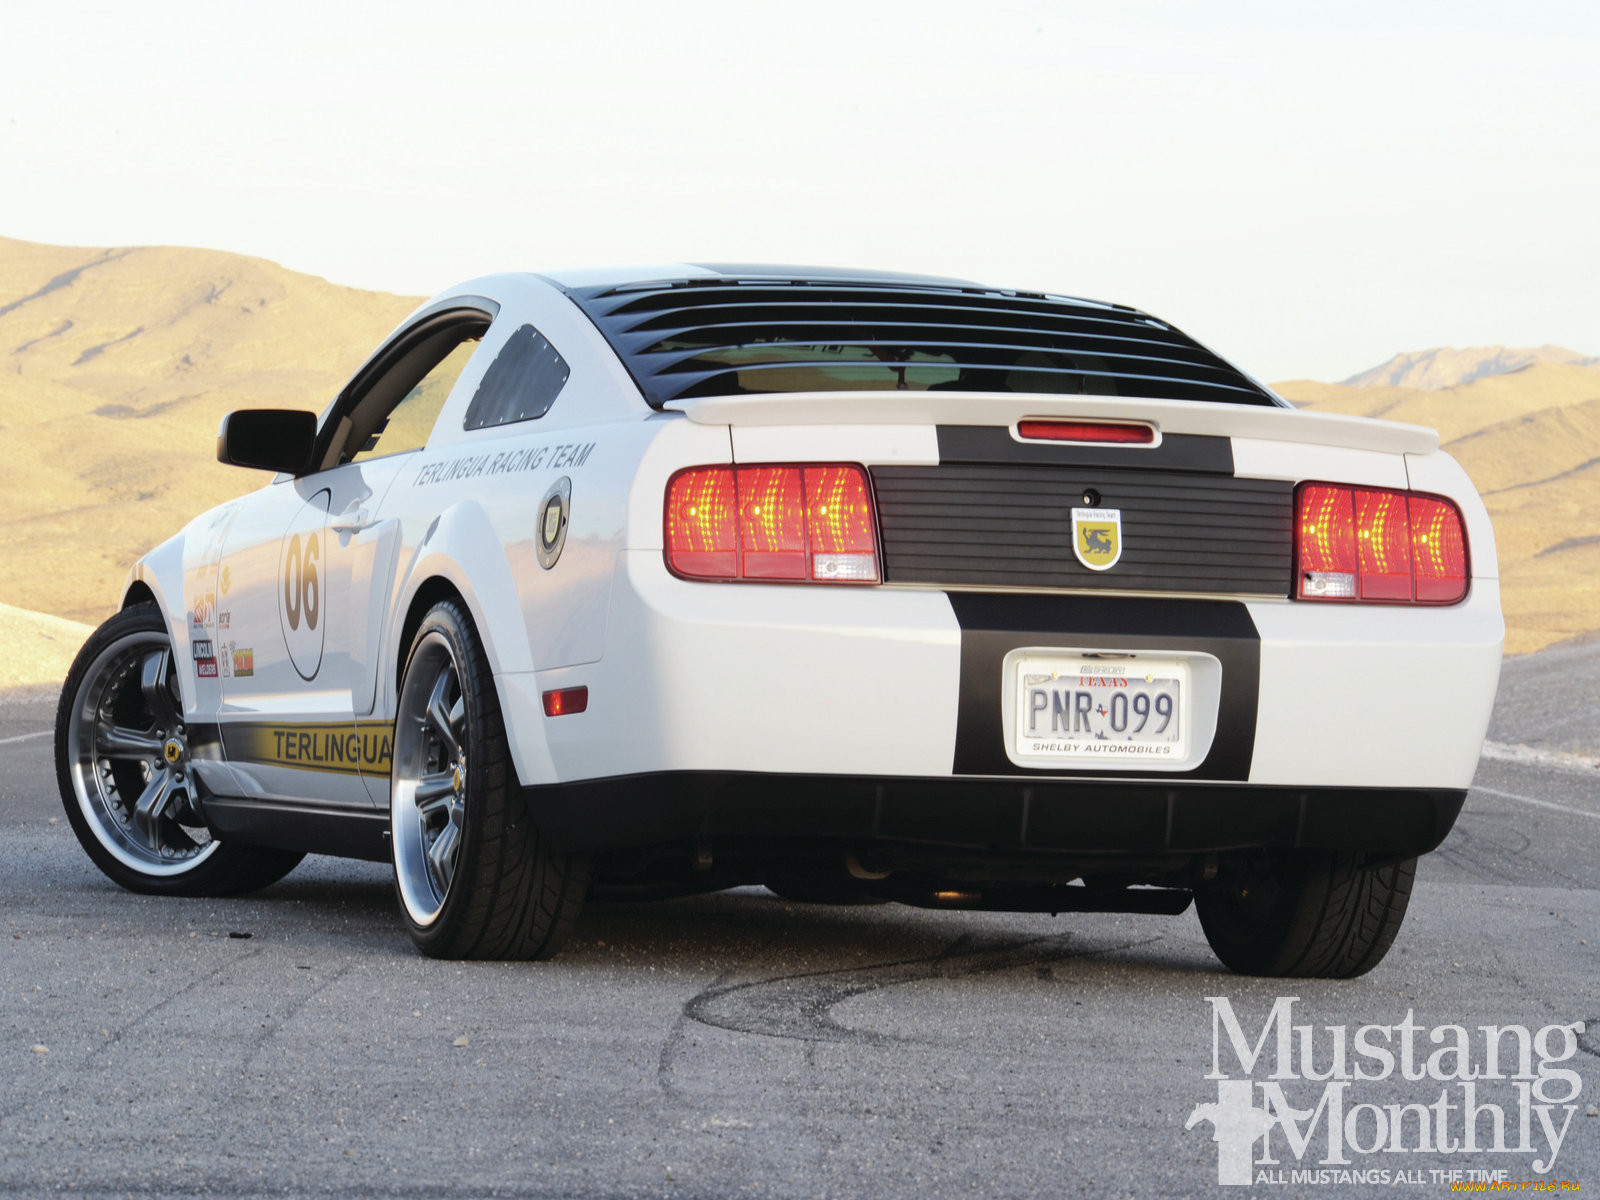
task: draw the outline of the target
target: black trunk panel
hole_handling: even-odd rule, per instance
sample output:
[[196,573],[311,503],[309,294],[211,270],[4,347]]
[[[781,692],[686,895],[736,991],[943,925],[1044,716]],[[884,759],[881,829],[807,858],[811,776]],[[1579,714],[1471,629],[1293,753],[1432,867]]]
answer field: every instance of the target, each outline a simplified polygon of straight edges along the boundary
[[[1292,579],[1293,485],[1287,482],[1238,478],[1208,470],[1166,470],[1057,460],[1053,462],[947,462],[937,466],[878,466],[871,469],[882,541],[885,582],[968,588],[1013,588],[1134,591],[1238,595],[1288,596]],[[1074,556],[1071,512],[1074,507],[1117,509],[1121,515],[1121,559],[1108,570],[1092,571]]]

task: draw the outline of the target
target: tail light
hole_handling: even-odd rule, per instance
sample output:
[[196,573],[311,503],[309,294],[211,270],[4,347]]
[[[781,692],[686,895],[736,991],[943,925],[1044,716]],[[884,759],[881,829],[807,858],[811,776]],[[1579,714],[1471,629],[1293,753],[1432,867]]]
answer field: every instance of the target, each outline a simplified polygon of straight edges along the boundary
[[669,561],[683,575],[708,578],[733,578],[739,574],[738,508],[732,470],[708,469],[683,472],[674,477],[669,487],[667,514]]
[[1460,599],[1466,592],[1466,542],[1460,513],[1452,503],[1440,498],[1413,495],[1409,497],[1409,510],[1416,590],[1415,598],[1418,602],[1451,603]]
[[1296,539],[1297,568],[1296,599],[1308,600],[1435,604],[1454,604],[1466,596],[1468,581],[1466,542],[1460,510],[1448,499],[1390,490],[1353,488],[1322,484],[1304,484],[1298,489]]
[[670,570],[686,579],[877,583],[879,578],[875,516],[865,470],[857,465],[704,466],[678,472],[668,484],[666,507],[666,559]]

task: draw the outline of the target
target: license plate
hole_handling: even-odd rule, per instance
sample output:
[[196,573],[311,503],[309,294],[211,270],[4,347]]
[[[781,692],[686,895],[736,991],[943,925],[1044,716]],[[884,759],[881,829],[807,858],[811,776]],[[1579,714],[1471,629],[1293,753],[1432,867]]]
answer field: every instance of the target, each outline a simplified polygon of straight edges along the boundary
[[1182,760],[1189,750],[1185,703],[1189,680],[1189,665],[1179,660],[1132,658],[1121,660],[1049,658],[1024,658],[1017,663],[1014,751],[1021,758],[1126,764],[1144,762],[1153,765]]

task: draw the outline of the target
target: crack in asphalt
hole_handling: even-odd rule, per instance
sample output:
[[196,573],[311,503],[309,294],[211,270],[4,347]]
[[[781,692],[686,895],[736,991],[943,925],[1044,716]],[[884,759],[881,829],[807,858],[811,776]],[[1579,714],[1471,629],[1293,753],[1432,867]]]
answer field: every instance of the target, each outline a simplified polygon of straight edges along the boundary
[[687,1020],[734,1032],[813,1043],[825,1042],[883,1046],[923,1040],[856,1029],[837,1023],[831,1010],[845,1000],[888,987],[934,979],[953,979],[1108,953],[1161,941],[1160,937],[1138,939],[1104,946],[1079,947],[1073,935],[1062,934],[970,949],[973,939],[965,934],[934,956],[789,975],[732,985],[717,981],[687,1001],[668,1041],[677,1036]]
[[[681,1100],[685,1097],[672,1078],[678,1061],[687,1050],[687,1028],[691,1020],[686,1004],[674,1022],[659,1051],[657,1067],[657,1084],[660,1090],[674,1100]],[[732,971],[722,971],[700,995],[722,989],[732,975]]]
[[[1515,824],[1517,812],[1464,808],[1446,843],[1427,857],[1436,864],[1446,864],[1468,876],[1471,883],[1499,883],[1524,887],[1558,886],[1578,890],[1590,890],[1593,884],[1564,870],[1539,852],[1533,837]],[[1492,796],[1501,794],[1492,789],[1474,787],[1473,791]]]
[[[254,949],[236,958],[231,958],[212,969],[197,976],[118,1026],[69,1066],[74,1073],[82,1072],[123,1041],[125,1035],[168,1006],[220,975],[261,954],[261,949]],[[36,1096],[25,1094],[18,1097],[6,1097],[5,1102],[0,1104],[0,1122],[8,1121],[36,1101]]]
[[252,1040],[249,1051],[238,1068],[238,1075],[242,1078],[253,1065],[267,1046],[298,1013],[313,999],[347,975],[352,968],[352,964],[347,962],[287,1006],[279,1017],[270,1020]]
[[1585,1031],[1578,1036],[1577,1043],[1580,1051],[1600,1059],[1600,1014],[1584,1020]]
[[224,973],[236,969],[241,963],[261,955],[262,949],[253,949],[245,954],[225,960],[213,969],[192,979],[188,983],[167,995],[153,1005],[118,1026],[109,1036],[94,1047],[84,1057],[82,1065],[86,1065],[121,1042],[125,1034],[177,1000]]

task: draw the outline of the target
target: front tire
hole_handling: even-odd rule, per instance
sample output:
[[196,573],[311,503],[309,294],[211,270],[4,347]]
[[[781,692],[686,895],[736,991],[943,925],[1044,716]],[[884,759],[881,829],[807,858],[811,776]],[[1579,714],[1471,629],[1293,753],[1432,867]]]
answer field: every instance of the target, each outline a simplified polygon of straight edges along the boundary
[[154,603],[144,603],[125,609],[99,627],[80,650],[68,674],[58,706],[55,735],[58,786],[69,822],[90,859],[113,881],[133,892],[190,896],[238,895],[262,888],[285,876],[304,857],[300,853],[218,842],[212,838],[201,813],[198,784],[193,775],[175,661],[165,620]]
[[1219,959],[1234,972],[1247,975],[1352,978],[1370,971],[1384,958],[1402,925],[1415,876],[1416,858],[1370,865],[1359,852],[1304,851],[1262,851],[1226,858],[1216,879],[1195,888],[1196,909],[1207,939]]
[[428,611],[412,642],[401,687],[395,728],[391,794],[391,842],[397,893],[411,937],[422,953],[441,958],[538,959],[555,955],[572,931],[589,884],[589,862],[556,854],[545,844],[526,809],[510,758],[504,723],[488,663],[469,618],[457,603],[445,600]]

